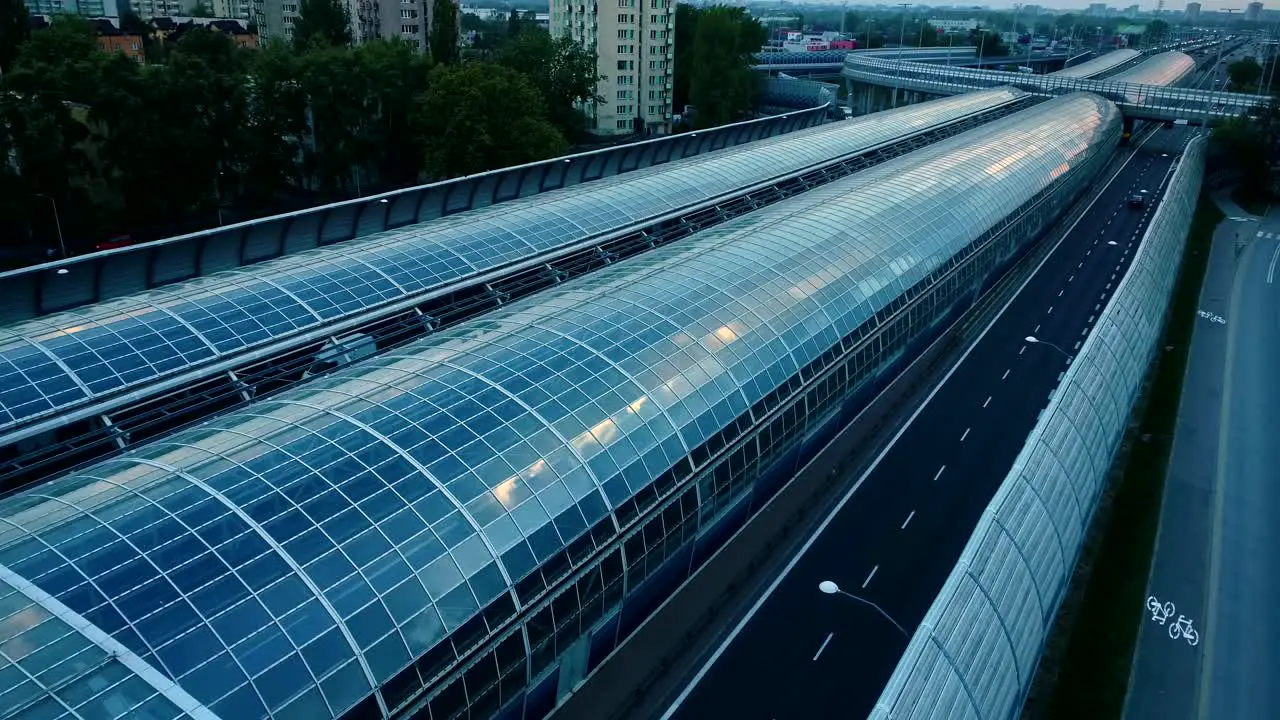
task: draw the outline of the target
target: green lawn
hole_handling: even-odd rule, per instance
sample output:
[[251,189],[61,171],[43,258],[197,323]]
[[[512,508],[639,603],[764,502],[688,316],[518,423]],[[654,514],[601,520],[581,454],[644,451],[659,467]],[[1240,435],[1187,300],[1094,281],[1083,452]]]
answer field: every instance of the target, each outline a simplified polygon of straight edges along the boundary
[[1224,217],[1206,193],[1201,195],[1193,221],[1184,261],[1173,293],[1171,314],[1159,347],[1172,346],[1170,352],[1161,351],[1141,414],[1140,435],[1131,445],[1088,583],[1066,645],[1056,685],[1051,689],[1046,716],[1057,720],[1106,720],[1121,717],[1138,630],[1160,512],[1163,487],[1194,321],[1214,228]]

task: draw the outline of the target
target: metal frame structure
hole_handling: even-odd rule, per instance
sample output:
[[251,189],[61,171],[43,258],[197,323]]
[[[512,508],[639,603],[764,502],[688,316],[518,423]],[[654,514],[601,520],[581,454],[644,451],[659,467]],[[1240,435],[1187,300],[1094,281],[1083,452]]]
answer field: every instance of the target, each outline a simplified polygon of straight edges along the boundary
[[[467,715],[539,718],[590,664],[599,662],[814,450],[861,401],[989,285],[1088,186],[1120,138],[1121,114],[1102,98],[1083,94],[1050,101],[586,275],[372,359],[49,483],[0,499],[0,563],[110,635],[221,717],[396,717],[425,712],[435,720]],[[128,715],[133,701],[115,690],[127,681],[103,678],[101,693]],[[37,650],[16,664],[59,653],[36,635]],[[45,701],[58,701],[64,689],[45,685]]]
[[[471,272],[459,271],[453,281],[442,280],[404,298],[259,341],[232,348],[210,360],[147,377],[71,405],[58,405],[24,422],[10,422],[0,441],[0,488],[10,488],[124,448],[225,409],[270,394],[350,361],[404,343],[608,264],[906,152],[1022,107],[1027,96],[1012,90],[999,90],[786,136],[749,150],[733,150],[693,161],[641,171],[610,181],[607,186],[550,193],[536,203],[536,212],[552,218],[565,192],[569,209],[595,217],[588,199],[600,208],[615,208],[614,198],[627,198],[625,222],[615,209],[615,230],[594,233],[574,226],[563,235],[546,237],[543,252],[530,252],[511,263],[472,252]],[[172,319],[144,297],[144,301],[119,299],[102,308],[49,317],[3,330],[11,338],[0,359],[13,358],[14,348],[45,362],[60,355],[46,345],[50,327],[134,326],[142,311]],[[437,255],[450,241],[450,232],[394,231],[363,257],[378,264],[388,243],[429,248]],[[268,288],[287,287],[271,277],[296,277],[294,270],[272,276],[270,270],[282,264],[291,268],[318,266],[305,255],[264,264],[251,282],[235,272],[220,284],[235,291],[253,282]],[[489,217],[505,228],[522,203],[514,203],[502,209],[483,210],[457,218],[464,245],[475,241]],[[99,332],[95,358],[149,344],[136,332],[128,345],[117,344],[124,331]],[[28,383],[34,393],[53,378],[27,371],[10,379],[0,399],[21,394]],[[202,297],[218,287],[217,276],[191,282]],[[362,244],[311,255],[361,255]],[[13,359],[10,366],[22,369],[22,359]]]
[[826,122],[826,108],[812,108],[778,116],[766,117],[697,132],[669,136],[443,181],[240,223],[181,236],[0,273],[5,292],[0,295],[0,323],[12,323],[283,256],[479,208],[785,134]]

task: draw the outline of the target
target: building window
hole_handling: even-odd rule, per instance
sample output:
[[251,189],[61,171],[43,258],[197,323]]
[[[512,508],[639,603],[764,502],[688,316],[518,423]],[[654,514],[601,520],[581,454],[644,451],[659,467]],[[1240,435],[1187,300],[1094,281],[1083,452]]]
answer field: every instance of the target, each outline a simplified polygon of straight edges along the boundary
[[616,80],[618,85],[634,85],[634,76],[630,75],[618,75]]
[[621,101],[627,100],[631,99],[632,95],[632,91],[628,90],[618,90],[616,94],[616,100]]
[[634,60],[617,60],[617,70],[634,70]]
[[650,8],[655,9],[665,9],[667,6],[667,0],[650,0]]
[[660,114],[660,110],[659,106],[655,105],[650,105],[648,111],[650,115],[655,115]]
[[634,51],[635,45],[617,45],[617,55],[627,55],[634,54],[635,50]]
[[632,29],[619,29],[617,32],[618,39],[623,40],[630,39],[634,39],[635,35],[635,31]]

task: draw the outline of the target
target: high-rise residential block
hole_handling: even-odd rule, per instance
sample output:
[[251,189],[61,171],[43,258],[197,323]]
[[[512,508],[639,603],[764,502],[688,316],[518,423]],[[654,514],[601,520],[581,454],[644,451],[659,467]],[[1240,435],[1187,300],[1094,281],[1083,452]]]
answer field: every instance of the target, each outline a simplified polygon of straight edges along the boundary
[[1244,21],[1254,23],[1260,21],[1263,8],[1263,3],[1259,2],[1252,2],[1247,5],[1244,17]]
[[673,51],[675,7],[673,0],[551,0],[550,30],[554,37],[566,36],[597,52],[597,73],[602,77],[597,86],[597,93],[604,101],[586,108],[591,130],[599,135],[618,135],[636,132],[663,134],[669,131],[672,114]]
[[54,15],[71,14],[89,17],[103,17],[118,18],[120,6],[116,0],[25,0],[25,4],[29,14],[34,15]]
[[1186,4],[1185,11],[1185,21],[1194,23],[1198,22],[1202,6],[1200,2],[1190,2]]

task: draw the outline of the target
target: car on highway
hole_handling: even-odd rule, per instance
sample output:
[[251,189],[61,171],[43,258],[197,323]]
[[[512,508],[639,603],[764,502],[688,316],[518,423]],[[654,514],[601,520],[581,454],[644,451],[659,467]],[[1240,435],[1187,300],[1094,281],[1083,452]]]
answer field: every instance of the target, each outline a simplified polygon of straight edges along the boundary
[[1132,194],[1127,199],[1127,203],[1130,208],[1141,208],[1145,207],[1146,199],[1144,195],[1140,194]]

